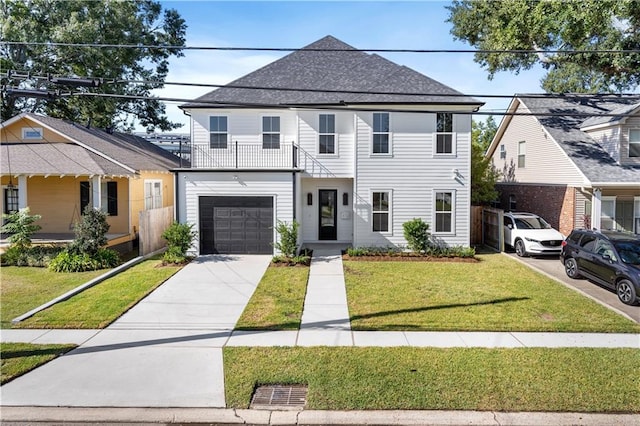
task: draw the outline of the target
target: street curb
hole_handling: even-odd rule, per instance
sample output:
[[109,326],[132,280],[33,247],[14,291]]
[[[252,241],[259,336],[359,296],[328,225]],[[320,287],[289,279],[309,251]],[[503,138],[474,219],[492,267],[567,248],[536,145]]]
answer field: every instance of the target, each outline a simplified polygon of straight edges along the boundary
[[616,426],[637,425],[638,414],[628,414],[529,412],[457,411],[417,410],[328,411],[314,410],[287,411],[215,408],[159,408],[111,407],[26,407],[2,406],[2,414],[0,420],[4,423],[10,422],[16,424],[73,422],[77,424],[98,422],[121,423],[187,424],[202,423],[221,425],[236,425],[240,424],[292,426],[303,425],[430,425],[437,426],[470,425],[488,426],[507,425],[536,426],[551,425],[566,426],[570,425],[599,426],[607,425]]
[[52,306],[60,302],[64,301],[89,288],[94,286],[107,279],[112,277],[129,268],[157,254],[162,252],[167,249],[163,248],[146,255],[136,257],[85,283],[25,313],[11,320],[13,324],[18,323],[34,315],[39,312]]

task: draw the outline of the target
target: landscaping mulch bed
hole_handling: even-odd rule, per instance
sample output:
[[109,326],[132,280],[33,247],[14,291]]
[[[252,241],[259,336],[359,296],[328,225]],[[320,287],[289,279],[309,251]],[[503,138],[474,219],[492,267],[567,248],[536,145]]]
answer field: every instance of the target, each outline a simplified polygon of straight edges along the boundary
[[481,261],[478,258],[446,257],[429,256],[410,254],[384,255],[374,255],[352,256],[343,253],[342,258],[343,260],[358,261],[395,261],[418,262],[446,262],[469,263],[476,263]]

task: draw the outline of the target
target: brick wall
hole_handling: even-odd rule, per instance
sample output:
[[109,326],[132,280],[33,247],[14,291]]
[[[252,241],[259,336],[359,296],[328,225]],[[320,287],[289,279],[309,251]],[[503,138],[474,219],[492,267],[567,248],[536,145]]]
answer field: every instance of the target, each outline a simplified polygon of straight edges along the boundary
[[540,185],[526,185],[507,183],[497,183],[497,189],[500,194],[500,208],[506,211],[510,211],[510,197],[514,197],[516,206],[514,211],[534,213],[542,217],[553,227],[565,235],[568,235],[575,226],[575,188],[566,186]]

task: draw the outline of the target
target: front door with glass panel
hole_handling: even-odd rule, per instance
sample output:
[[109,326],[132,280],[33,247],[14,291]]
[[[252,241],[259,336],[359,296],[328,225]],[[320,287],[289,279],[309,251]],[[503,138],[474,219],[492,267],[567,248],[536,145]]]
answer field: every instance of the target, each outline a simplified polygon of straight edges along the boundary
[[336,201],[337,197],[337,190],[319,190],[319,240],[337,240],[337,205]]

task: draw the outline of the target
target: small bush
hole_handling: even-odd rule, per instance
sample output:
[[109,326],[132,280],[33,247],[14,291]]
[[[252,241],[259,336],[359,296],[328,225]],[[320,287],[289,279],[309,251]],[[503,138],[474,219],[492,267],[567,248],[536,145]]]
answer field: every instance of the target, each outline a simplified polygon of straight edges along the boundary
[[49,269],[55,272],[80,272],[111,268],[117,266],[120,260],[119,256],[115,251],[108,249],[100,249],[92,257],[87,253],[75,253],[68,250],[63,251],[50,262]]
[[29,248],[31,245],[31,236],[36,232],[42,228],[38,225],[34,225],[33,223],[42,217],[39,215],[30,215],[30,210],[28,206],[16,212],[8,214],[3,214],[2,218],[6,223],[0,228],[0,232],[10,234],[8,239],[12,247],[22,250]]
[[274,247],[286,257],[289,258],[296,256],[299,224],[295,219],[291,224],[281,221],[277,222],[276,230],[279,236],[278,242],[274,243]]
[[76,223],[74,228],[75,236],[74,241],[68,246],[67,250],[72,253],[79,254],[87,254],[90,256],[97,254],[107,243],[106,235],[110,227],[107,221],[107,213],[88,206],[85,209],[80,222]]
[[0,255],[0,264],[3,266],[18,266],[41,267],[47,267],[53,258],[55,258],[63,249],[63,247],[55,246],[34,246],[22,249],[12,246]]
[[192,224],[174,222],[163,232],[162,237],[167,241],[168,247],[167,251],[163,254],[163,260],[165,263],[178,264],[186,262],[187,258],[187,251],[191,246],[196,234],[192,229],[194,225]]
[[408,246],[410,250],[417,253],[421,253],[425,252],[429,244],[429,225],[419,218],[415,218],[411,220],[403,223],[404,236],[407,241]]
[[311,256],[307,255],[301,255],[289,257],[282,255],[277,255],[273,257],[272,261],[274,264],[292,266],[300,265],[304,265],[309,266],[311,262]]

